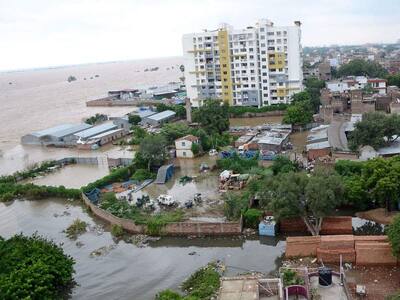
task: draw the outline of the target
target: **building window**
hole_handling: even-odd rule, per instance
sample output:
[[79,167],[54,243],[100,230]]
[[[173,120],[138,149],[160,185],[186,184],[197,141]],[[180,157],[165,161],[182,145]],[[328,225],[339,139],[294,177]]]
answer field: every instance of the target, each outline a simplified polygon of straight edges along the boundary
[[186,156],[186,152],[184,151],[182,152],[183,156]]
[[186,145],[184,141],[181,142],[182,147],[185,147]]

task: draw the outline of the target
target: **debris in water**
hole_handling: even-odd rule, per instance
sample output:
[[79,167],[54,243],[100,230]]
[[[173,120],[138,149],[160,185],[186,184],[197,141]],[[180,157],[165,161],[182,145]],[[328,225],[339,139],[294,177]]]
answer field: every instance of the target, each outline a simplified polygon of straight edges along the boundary
[[80,241],[77,241],[75,245],[79,248],[80,248],[85,245],[84,244],[84,243]]
[[88,231],[92,233],[94,233],[98,236],[102,235],[104,232],[104,228],[100,225],[91,226],[89,224],[88,228]]
[[151,237],[146,235],[138,234],[139,235],[134,235],[129,238],[128,241],[140,248],[146,247],[150,241],[156,241],[160,240],[160,237]]
[[95,257],[102,256],[106,255],[116,248],[117,245],[115,244],[111,244],[113,245],[105,246],[101,247],[95,250],[90,253],[90,257]]
[[193,256],[191,255],[196,255],[197,253],[198,252],[194,251],[187,254],[189,255]]

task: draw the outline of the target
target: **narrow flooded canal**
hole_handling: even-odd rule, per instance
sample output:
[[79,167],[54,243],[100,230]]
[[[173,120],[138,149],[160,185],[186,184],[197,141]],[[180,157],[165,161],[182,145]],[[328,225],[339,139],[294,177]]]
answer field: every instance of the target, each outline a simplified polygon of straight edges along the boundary
[[[233,275],[251,270],[259,271],[268,273],[276,269],[280,257],[284,251],[285,242],[274,238],[246,240],[238,238],[209,238],[199,239],[177,238],[163,238],[143,248],[121,241],[113,240],[107,226],[94,219],[78,204],[60,200],[53,199],[36,201],[16,201],[9,203],[0,203],[0,235],[7,238],[14,234],[22,232],[29,235],[36,232],[62,244],[63,249],[76,260],[75,268],[76,272],[75,279],[78,284],[74,289],[72,295],[72,299],[153,299],[157,291],[169,288],[177,289],[180,283],[198,268],[213,260],[222,260],[227,266],[227,275]],[[90,230],[75,241],[68,239],[63,232],[77,217],[90,224]],[[104,246],[106,250],[104,255],[92,257],[91,252]],[[77,244],[78,240],[84,245]]]

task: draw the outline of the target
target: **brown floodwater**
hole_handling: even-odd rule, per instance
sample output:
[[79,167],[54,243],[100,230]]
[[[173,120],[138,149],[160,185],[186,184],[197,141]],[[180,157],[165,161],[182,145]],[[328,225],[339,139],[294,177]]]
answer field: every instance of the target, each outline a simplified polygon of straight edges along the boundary
[[283,118],[283,116],[269,116],[267,117],[262,117],[242,118],[230,118],[230,126],[256,126],[265,124],[270,123],[281,123]]
[[[198,239],[176,238],[166,238],[150,243],[146,248],[140,248],[130,243],[120,240],[113,239],[107,226],[88,215],[82,207],[75,203],[53,199],[33,201],[16,201],[9,203],[0,203],[0,235],[6,238],[21,232],[28,235],[37,232],[61,244],[65,252],[75,259],[75,279],[78,285],[72,290],[72,299],[136,299],[147,300],[154,299],[155,294],[159,291],[167,288],[178,289],[181,282],[197,269],[213,260],[220,260],[227,265],[227,275],[234,275],[252,270],[268,273],[276,270],[280,263],[280,259],[285,249],[285,242],[277,238],[260,238],[256,237],[249,239],[227,237],[223,238],[208,238]],[[89,223],[91,229],[74,241],[67,238],[63,232],[77,217]],[[91,252],[103,247],[108,250],[103,255],[92,257]],[[80,247],[75,243],[79,242],[84,244]]]
[[105,165],[100,164],[98,165],[88,165],[77,164],[73,165],[68,165],[42,177],[38,177],[29,181],[35,184],[40,185],[58,186],[62,185],[68,188],[80,188],[85,185],[109,174],[109,168]]
[[[64,123],[77,123],[97,113],[102,113],[111,116],[120,116],[133,110],[133,107],[86,107],[85,101],[95,98],[105,96],[108,90],[130,88],[143,88],[156,85],[161,85],[173,81],[178,81],[181,74],[178,67],[182,62],[182,57],[174,57],[158,59],[82,65],[58,68],[9,72],[0,72],[0,175],[11,173],[26,168],[34,163],[55,158],[61,158],[72,153],[67,149],[56,149],[27,146],[20,146],[20,139],[23,135]],[[153,72],[144,72],[145,68],[158,66],[160,70]],[[75,76],[78,80],[68,83],[67,78],[71,75]],[[89,156],[85,151],[71,152],[83,156]]]

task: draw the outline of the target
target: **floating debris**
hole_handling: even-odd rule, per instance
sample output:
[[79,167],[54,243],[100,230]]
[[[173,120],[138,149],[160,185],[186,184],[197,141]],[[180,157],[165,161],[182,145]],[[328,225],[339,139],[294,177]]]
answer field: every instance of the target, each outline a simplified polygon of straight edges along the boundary
[[92,226],[88,225],[88,231],[97,235],[97,236],[101,236],[104,232],[104,230],[103,226],[99,225]]
[[108,254],[118,246],[115,244],[111,244],[113,245],[105,246],[101,247],[95,250],[90,253],[90,257],[95,257],[104,256]]
[[180,183],[183,185],[185,185],[185,184],[190,182],[193,181],[193,177],[185,175],[185,176],[180,177],[179,182]]
[[84,243],[80,241],[78,241],[74,244],[79,248],[80,248],[85,245],[84,244]]
[[149,245],[147,244],[152,241],[156,241],[160,240],[160,237],[152,237],[147,235],[143,235],[139,234],[140,235],[135,235],[130,237],[128,240],[128,242],[130,242],[140,248],[143,248]]

